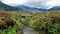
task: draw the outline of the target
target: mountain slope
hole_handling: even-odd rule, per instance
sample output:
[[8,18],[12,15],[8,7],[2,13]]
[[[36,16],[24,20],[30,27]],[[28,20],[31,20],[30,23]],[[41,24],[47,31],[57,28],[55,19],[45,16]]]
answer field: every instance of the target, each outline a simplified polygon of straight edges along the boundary
[[5,4],[1,2],[0,3],[0,10],[10,10],[11,11],[18,10],[20,9],[10,6]]
[[60,6],[55,6],[50,9],[51,10],[60,10]]

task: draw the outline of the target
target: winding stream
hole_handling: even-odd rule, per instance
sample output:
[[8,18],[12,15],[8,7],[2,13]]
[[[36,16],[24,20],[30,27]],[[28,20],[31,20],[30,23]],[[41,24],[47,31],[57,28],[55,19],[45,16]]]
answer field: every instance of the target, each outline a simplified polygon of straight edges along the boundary
[[32,30],[33,29],[27,26],[25,26],[24,33],[22,34],[38,34]]

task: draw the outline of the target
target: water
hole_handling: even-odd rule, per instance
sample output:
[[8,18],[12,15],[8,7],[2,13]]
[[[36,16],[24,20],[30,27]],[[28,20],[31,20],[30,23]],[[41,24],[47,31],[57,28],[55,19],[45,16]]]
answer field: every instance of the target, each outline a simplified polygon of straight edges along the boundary
[[33,29],[27,26],[25,26],[24,33],[22,34],[38,34],[36,32],[32,30]]

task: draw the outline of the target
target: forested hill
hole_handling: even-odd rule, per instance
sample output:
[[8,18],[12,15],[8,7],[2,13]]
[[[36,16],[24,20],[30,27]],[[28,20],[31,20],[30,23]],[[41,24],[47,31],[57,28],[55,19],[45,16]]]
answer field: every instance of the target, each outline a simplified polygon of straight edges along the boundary
[[1,2],[0,3],[0,10],[10,10],[10,11],[21,10],[19,8],[13,7],[5,4]]

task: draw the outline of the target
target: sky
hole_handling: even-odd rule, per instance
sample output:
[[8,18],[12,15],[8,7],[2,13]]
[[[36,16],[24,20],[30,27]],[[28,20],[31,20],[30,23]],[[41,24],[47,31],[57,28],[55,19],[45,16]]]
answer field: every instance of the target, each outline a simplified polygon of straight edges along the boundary
[[49,9],[55,6],[60,6],[60,0],[0,0],[2,2],[8,5],[15,6],[23,5],[31,7],[40,8]]

